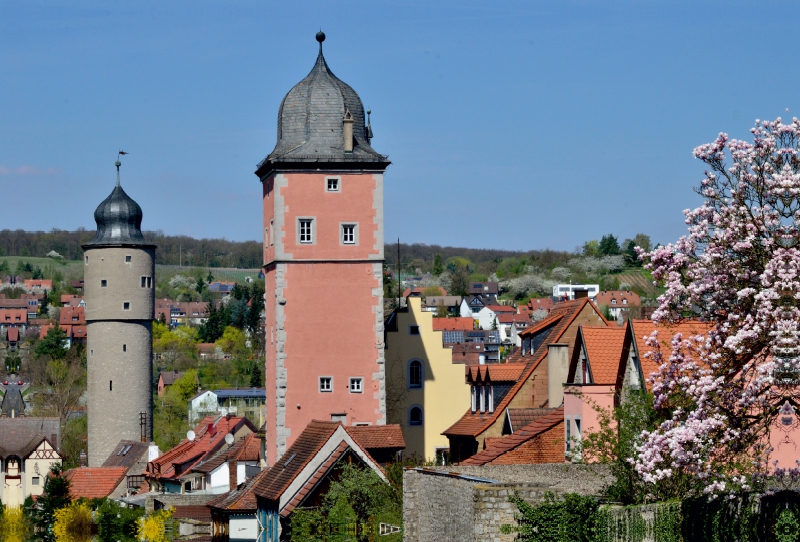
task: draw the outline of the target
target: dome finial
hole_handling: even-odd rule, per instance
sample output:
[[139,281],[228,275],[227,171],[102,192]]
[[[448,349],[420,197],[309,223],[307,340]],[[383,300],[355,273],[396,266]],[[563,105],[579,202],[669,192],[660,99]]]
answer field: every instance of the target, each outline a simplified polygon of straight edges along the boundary
[[116,186],[120,186],[120,168],[121,164],[120,160],[120,156],[130,154],[125,151],[119,149],[118,153],[118,157],[116,163],[115,161],[116,170],[117,168],[117,173]]
[[324,33],[320,30],[316,35],[316,41],[318,41],[320,45],[319,44],[320,50],[320,54],[322,54],[322,44],[325,40],[326,37]]

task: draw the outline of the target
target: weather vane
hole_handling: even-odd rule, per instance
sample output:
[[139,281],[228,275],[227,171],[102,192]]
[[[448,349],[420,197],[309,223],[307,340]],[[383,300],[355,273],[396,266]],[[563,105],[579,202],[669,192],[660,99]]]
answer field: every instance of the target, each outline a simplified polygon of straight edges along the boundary
[[121,164],[120,160],[120,156],[130,154],[127,152],[119,149],[118,153],[118,157],[115,163],[115,164],[117,171],[117,180],[116,182],[117,186],[120,186],[120,168]]

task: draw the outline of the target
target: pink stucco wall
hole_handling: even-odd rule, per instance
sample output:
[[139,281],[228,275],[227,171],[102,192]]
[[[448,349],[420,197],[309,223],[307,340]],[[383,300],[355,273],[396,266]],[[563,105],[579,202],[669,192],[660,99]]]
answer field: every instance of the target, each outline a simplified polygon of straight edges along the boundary
[[[570,435],[575,436],[574,421],[576,417],[580,417],[582,435],[599,430],[600,426],[598,419],[597,407],[609,413],[613,413],[614,403],[614,385],[575,385],[564,388],[564,408],[565,422],[573,423]],[[590,457],[584,457],[584,460],[591,461]]]
[[[380,271],[383,257],[382,177],[378,174],[331,174],[315,173],[286,173],[267,177],[263,182],[264,228],[272,227],[274,234],[264,236],[266,315],[267,459],[270,465],[277,460],[281,412],[285,417],[285,428],[289,430],[285,446],[289,446],[312,419],[331,420],[331,414],[346,413],[348,425],[366,421],[374,425],[384,421],[381,405],[382,333],[378,327],[382,320],[382,279]],[[311,245],[298,243],[297,221],[298,217],[313,218],[315,222],[314,241]],[[357,224],[357,244],[341,243],[341,223]],[[333,392],[319,392],[320,376],[333,376]],[[350,377],[363,377],[363,392],[349,392]],[[339,177],[339,192],[326,191],[327,177]],[[278,396],[284,377],[278,370],[279,356],[285,370],[285,399]],[[282,328],[277,316],[282,311]]]

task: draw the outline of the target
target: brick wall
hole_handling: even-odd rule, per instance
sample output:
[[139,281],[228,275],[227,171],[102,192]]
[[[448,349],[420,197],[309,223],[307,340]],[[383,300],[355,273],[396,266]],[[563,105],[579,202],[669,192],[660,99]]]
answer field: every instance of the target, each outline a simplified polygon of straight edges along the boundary
[[491,465],[528,464],[564,462],[565,445],[564,440],[565,429],[563,420],[559,424],[517,447],[505,453],[489,463]]

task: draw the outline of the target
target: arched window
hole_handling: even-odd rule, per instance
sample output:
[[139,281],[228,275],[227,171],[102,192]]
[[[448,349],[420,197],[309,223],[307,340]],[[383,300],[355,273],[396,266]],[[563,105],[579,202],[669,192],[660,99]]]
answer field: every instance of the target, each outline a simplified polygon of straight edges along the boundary
[[423,369],[421,361],[417,360],[413,360],[409,363],[408,376],[408,388],[421,388],[423,380]]
[[414,405],[409,410],[409,426],[419,426],[423,424],[423,415],[421,407]]

